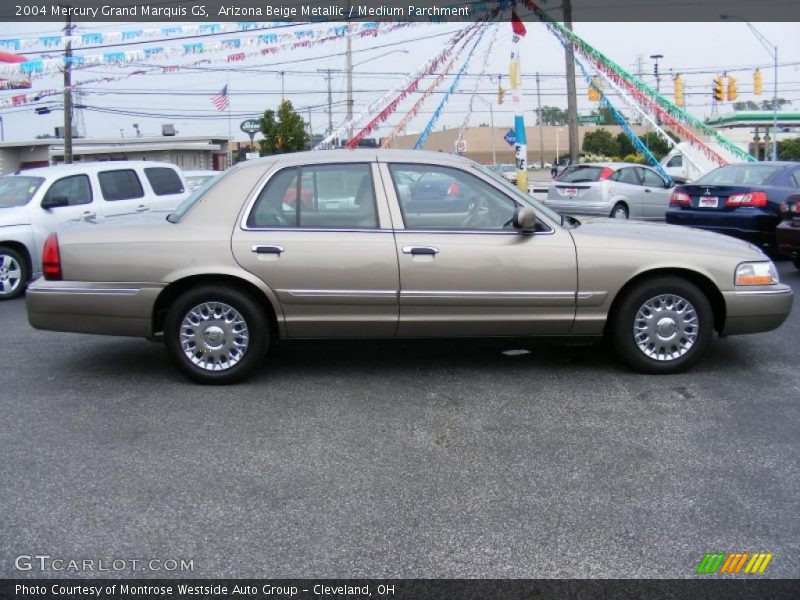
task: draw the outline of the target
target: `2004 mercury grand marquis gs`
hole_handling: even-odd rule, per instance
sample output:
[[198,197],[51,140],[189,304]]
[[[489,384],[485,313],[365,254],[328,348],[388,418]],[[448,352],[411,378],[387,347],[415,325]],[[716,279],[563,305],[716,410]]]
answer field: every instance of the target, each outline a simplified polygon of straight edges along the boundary
[[[651,373],[673,373],[691,366],[705,350],[715,329],[724,335],[769,331],[784,322],[792,305],[792,289],[780,283],[773,263],[756,247],[730,237],[668,225],[603,219],[582,221],[557,215],[483,166],[458,157],[415,151],[339,151],[281,155],[240,164],[199,190],[164,221],[147,224],[91,225],[66,229],[48,238],[43,253],[43,277],[28,288],[27,306],[30,323],[39,329],[148,337],[163,335],[170,355],[184,374],[202,383],[230,383],[255,371],[274,338],[350,338],[608,335],[622,358],[635,369]],[[432,176],[449,178],[438,202],[413,203],[411,182]]]

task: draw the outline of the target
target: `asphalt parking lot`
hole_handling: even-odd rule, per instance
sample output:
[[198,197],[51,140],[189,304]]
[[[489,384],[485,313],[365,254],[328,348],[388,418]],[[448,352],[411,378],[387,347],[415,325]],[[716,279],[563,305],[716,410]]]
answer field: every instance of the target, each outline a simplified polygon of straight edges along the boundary
[[[714,341],[705,360],[692,372],[674,376],[644,376],[627,371],[608,349],[519,342],[303,342],[276,347],[258,376],[244,384],[225,388],[200,387],[185,381],[171,365],[162,346],[145,341],[39,332],[27,325],[23,300],[0,303],[0,415],[0,577],[82,576],[77,573],[14,570],[15,556],[41,554],[68,559],[192,559],[194,571],[169,575],[199,577],[691,577],[705,552],[762,551],[775,553],[766,576],[800,577],[800,315],[797,307],[780,331]],[[800,294],[800,272],[784,261],[780,276]],[[135,572],[140,577],[161,576],[162,571]],[[514,348],[530,350],[528,354],[503,355]]]

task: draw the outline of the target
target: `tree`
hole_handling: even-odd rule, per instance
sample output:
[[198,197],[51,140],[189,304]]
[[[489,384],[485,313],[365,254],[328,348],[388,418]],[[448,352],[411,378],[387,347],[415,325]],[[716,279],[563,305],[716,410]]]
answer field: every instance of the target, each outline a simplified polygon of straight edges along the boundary
[[634,154],[638,152],[630,138],[623,132],[621,132],[615,136],[615,142],[617,146],[617,151],[615,156],[624,156]]
[[582,146],[583,152],[605,156],[609,157],[618,155],[618,147],[614,136],[607,130],[601,128],[594,131],[589,132],[585,134]]
[[783,98],[778,98],[774,103],[773,100],[765,100],[761,102],[761,109],[767,111],[773,111],[776,103],[778,110],[781,110],[784,105],[791,104],[791,101],[787,100]]
[[755,102],[751,100],[741,101],[733,103],[732,107],[736,111],[755,110],[759,110],[759,105]]
[[793,161],[800,161],[800,137],[795,137],[782,140],[779,140],[778,145],[778,155],[780,160]]
[[292,103],[287,100],[281,103],[277,111],[270,109],[266,110],[260,121],[261,132],[264,136],[264,140],[260,141],[260,152],[261,156],[294,152],[306,149],[308,142],[308,135],[305,124],[301,116],[293,110]]
[[567,120],[567,112],[564,110],[557,107],[545,106],[541,110],[541,120],[543,125],[552,125],[556,126],[565,125]]
[[[669,153],[671,148],[667,141],[663,139],[660,135],[654,132],[649,132],[639,138],[655,157],[659,160]],[[678,141],[675,137],[675,141]]]

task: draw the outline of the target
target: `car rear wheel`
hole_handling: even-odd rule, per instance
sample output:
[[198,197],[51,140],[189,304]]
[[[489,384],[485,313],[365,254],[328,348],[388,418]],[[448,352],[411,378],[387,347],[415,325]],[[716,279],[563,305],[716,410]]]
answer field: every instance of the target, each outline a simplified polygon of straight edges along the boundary
[[269,323],[265,313],[250,296],[236,289],[210,285],[192,289],[179,296],[169,309],[165,319],[164,336],[168,351],[180,371],[192,380],[205,384],[227,384],[239,381],[252,374],[261,364],[268,348],[269,340]]
[[692,366],[700,357],[709,343],[713,332],[713,313],[709,301],[700,289],[689,281],[678,277],[664,276],[643,280],[628,291],[611,320],[611,336],[617,352],[628,365],[642,373],[665,374],[680,372]]
[[0,300],[7,300],[19,297],[23,294],[29,277],[26,262],[19,252],[7,247],[0,247]]
[[623,203],[619,203],[615,205],[610,214],[610,218],[621,219],[628,219],[629,213],[627,208]]

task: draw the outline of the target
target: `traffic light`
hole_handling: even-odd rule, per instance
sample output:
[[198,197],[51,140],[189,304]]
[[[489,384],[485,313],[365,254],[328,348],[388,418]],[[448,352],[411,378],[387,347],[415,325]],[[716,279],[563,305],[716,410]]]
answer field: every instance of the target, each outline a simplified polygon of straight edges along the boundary
[[727,100],[731,102],[735,101],[738,97],[737,81],[735,77],[729,75],[728,79],[727,96]]
[[756,69],[753,74],[753,91],[754,95],[761,95],[763,90],[762,81],[762,75],[759,69]]
[[588,99],[591,101],[596,102],[600,101],[601,95],[600,89],[602,89],[601,82],[599,76],[594,76],[589,86],[588,91]]
[[674,85],[674,95],[675,105],[680,107],[684,107],[684,91],[683,82],[681,77],[679,74],[675,76],[673,81]]
[[725,93],[723,81],[723,77],[719,76],[714,78],[713,93],[714,99],[717,101],[724,101],[725,97]]
[[506,91],[502,86],[498,86],[497,95],[497,101],[500,106],[504,103],[504,98]]

